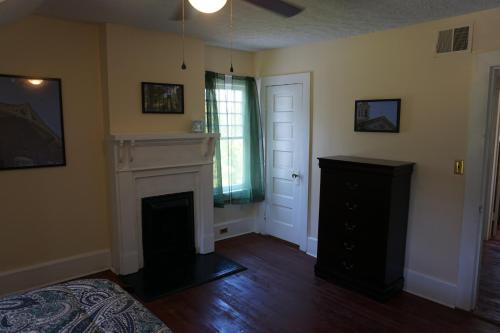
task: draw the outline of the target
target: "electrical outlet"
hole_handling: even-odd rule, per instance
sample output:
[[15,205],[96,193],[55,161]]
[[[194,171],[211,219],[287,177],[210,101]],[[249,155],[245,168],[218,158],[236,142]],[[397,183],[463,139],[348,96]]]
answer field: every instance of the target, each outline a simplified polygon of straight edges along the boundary
[[228,232],[228,228],[223,228],[219,230],[219,234],[224,234]]
[[454,174],[457,175],[463,175],[464,173],[464,160],[455,160],[454,167]]

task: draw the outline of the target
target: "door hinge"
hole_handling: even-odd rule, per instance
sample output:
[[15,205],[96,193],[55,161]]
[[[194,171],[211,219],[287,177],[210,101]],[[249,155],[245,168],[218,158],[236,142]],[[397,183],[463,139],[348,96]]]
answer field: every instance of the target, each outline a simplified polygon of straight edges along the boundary
[[483,210],[483,206],[481,204],[478,209],[480,215],[481,213],[482,215]]

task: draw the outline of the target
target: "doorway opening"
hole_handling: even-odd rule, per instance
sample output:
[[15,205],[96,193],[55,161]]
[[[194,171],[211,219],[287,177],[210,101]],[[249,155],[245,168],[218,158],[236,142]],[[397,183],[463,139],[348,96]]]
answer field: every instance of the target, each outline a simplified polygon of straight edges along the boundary
[[489,158],[487,167],[490,171],[486,180],[485,209],[485,217],[482,237],[481,256],[478,278],[477,298],[474,312],[478,315],[486,319],[500,323],[500,233],[498,229],[500,225],[499,221],[500,217],[500,67],[492,69],[491,85],[490,90],[490,107],[492,124],[490,124],[489,137],[489,142],[486,153]]

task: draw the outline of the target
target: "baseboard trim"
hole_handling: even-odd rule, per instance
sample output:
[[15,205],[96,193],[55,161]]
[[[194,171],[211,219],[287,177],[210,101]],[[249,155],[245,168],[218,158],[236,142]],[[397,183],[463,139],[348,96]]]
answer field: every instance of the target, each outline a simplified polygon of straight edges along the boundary
[[110,267],[110,250],[101,250],[56,260],[30,266],[19,269],[2,272],[0,272],[0,294],[1,296],[17,292],[29,290],[77,278],[109,269]]
[[309,256],[317,257],[317,251],[318,239],[314,237],[308,237],[307,247],[306,254],[311,255]]
[[[231,238],[250,233],[254,233],[256,230],[256,222],[254,218],[240,218],[242,219],[237,219],[214,224],[214,233],[215,241]],[[221,230],[227,227],[227,232],[221,234]]]
[[405,269],[405,283],[404,290],[407,292],[415,295],[452,308],[455,308],[456,304],[457,285],[453,284],[409,269]]

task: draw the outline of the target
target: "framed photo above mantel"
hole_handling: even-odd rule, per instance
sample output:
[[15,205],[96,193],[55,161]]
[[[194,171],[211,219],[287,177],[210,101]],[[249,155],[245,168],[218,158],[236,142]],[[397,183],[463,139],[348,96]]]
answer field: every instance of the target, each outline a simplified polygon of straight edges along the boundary
[[355,100],[355,115],[354,130],[358,132],[375,132],[400,133],[400,119],[401,99],[375,99],[373,100]]
[[0,74],[0,170],[19,169],[60,166],[66,166],[62,104],[61,79],[4,75]]
[[183,85],[177,84],[153,83],[151,82],[142,82],[141,86],[142,88],[142,113],[165,114],[184,114],[184,89]]

